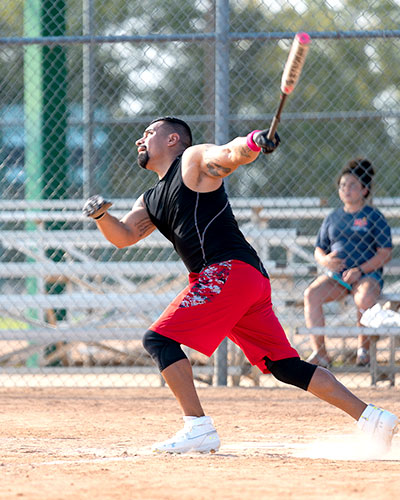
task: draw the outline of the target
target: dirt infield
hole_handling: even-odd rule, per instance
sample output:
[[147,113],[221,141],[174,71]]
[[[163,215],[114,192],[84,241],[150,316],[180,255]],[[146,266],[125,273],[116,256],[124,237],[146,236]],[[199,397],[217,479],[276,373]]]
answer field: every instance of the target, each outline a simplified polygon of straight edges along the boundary
[[[358,499],[362,498],[397,499],[400,489],[400,436],[395,437],[392,452],[383,459],[361,460],[366,456],[353,435],[354,425],[352,419],[336,409],[297,389],[223,388],[198,389],[206,412],[213,416],[222,440],[221,450],[215,455],[153,455],[149,449],[153,441],[166,438],[181,427],[180,413],[174,399],[166,388],[104,389],[21,389],[0,389],[0,495],[1,499],[140,499],[251,499],[264,497],[281,500],[311,498]],[[400,391],[396,389],[362,389],[355,392],[366,401],[375,403],[400,414]]]

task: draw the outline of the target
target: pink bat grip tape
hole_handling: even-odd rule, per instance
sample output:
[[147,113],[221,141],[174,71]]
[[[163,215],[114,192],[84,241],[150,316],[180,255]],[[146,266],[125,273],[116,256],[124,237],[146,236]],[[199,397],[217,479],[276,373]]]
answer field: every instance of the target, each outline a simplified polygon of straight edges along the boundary
[[253,151],[259,152],[261,149],[261,148],[257,146],[254,142],[253,138],[254,134],[261,131],[262,130],[254,130],[247,135],[247,146]]

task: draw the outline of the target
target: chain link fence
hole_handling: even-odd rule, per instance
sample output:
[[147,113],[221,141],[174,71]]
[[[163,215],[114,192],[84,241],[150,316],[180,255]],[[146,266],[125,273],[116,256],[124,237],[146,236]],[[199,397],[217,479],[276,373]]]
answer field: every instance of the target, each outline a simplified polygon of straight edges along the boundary
[[[0,188],[0,385],[158,385],[161,378],[140,344],[143,333],[186,282],[186,271],[167,241],[157,233],[128,249],[115,249],[80,212],[86,197],[99,192],[113,201],[112,214],[123,216],[137,197],[156,182],[153,174],[137,168],[135,143],[151,119],[163,115],[177,115],[190,123],[196,143],[211,142],[221,144],[236,136],[268,126],[279,103],[280,76],[295,32],[308,31],[313,41],[299,85],[287,101],[279,131],[283,142],[275,153],[238,170],[226,183],[241,229],[260,254],[271,275],[275,309],[290,340],[304,359],[310,355],[309,331],[304,331],[304,292],[319,273],[312,252],[323,218],[340,205],[336,181],[341,168],[353,157],[366,157],[374,164],[373,201],[392,228],[393,246],[392,261],[385,267],[382,303],[395,310],[399,286],[400,184],[398,172],[400,98],[398,69],[400,61],[399,1],[380,0],[368,6],[355,0],[316,1],[198,0],[128,0],[9,0],[0,7]],[[373,345],[374,375],[368,367],[355,367],[357,335],[327,338],[333,371],[355,386],[388,379],[393,385],[398,358],[396,328],[390,328]],[[210,359],[188,350],[197,383],[260,384],[275,385],[270,376],[259,376],[230,342]],[[352,297],[324,305],[326,324],[333,331],[356,326],[357,314]]]

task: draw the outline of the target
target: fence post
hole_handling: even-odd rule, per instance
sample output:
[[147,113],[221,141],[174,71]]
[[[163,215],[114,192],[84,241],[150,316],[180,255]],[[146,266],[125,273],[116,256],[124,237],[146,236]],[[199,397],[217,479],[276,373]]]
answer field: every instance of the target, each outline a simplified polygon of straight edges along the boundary
[[[26,176],[25,195],[26,200],[38,200],[42,198],[43,183],[42,168],[42,129],[40,125],[42,121],[42,90],[43,86],[42,79],[43,53],[41,45],[29,45],[24,47],[24,154],[25,158],[24,163]],[[24,35],[29,37],[41,37],[41,0],[28,0],[24,6]],[[41,278],[27,277],[25,281],[27,293],[32,295],[43,293],[44,283]],[[38,309],[28,309],[27,317],[36,320],[42,320],[42,312]],[[28,367],[38,366],[39,359],[38,354],[34,354],[25,361]],[[28,231],[36,231],[36,222],[27,221],[25,226]],[[28,262],[34,260],[28,258]]]
[[[215,86],[215,140],[216,144],[223,144],[228,141],[229,127],[229,41],[228,37],[229,29],[229,0],[216,0],[216,31],[215,54],[215,73],[216,77]],[[214,368],[214,385],[223,386],[227,385],[227,339],[225,338],[217,350],[215,357]]]
[[[66,90],[67,74],[66,49],[62,46],[32,45],[25,48],[24,60],[25,110],[25,162],[27,179],[25,196],[27,200],[46,199],[65,199],[67,185],[67,158],[66,131],[67,121]],[[30,0],[26,2],[24,14],[25,34],[38,37],[61,36],[65,35],[66,21],[65,15],[66,9],[65,0]],[[66,285],[50,282],[40,284],[48,293],[62,293]],[[56,261],[62,260],[63,252],[57,249],[48,249],[45,256]],[[29,293],[36,294],[39,287],[37,279],[31,279],[26,282]],[[57,314],[64,318],[65,310],[53,311],[49,310],[47,319],[50,323]],[[37,229],[34,223],[28,223],[28,229]],[[36,317],[39,313],[32,311],[31,316]]]

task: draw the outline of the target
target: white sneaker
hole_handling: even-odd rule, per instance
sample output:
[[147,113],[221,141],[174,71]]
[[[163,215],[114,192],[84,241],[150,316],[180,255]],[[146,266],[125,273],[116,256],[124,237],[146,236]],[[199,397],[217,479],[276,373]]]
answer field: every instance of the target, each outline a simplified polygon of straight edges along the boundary
[[357,366],[368,366],[370,362],[370,358],[369,354],[368,349],[360,347],[362,348],[358,348],[357,352],[356,365]]
[[215,453],[220,448],[220,440],[210,416],[204,416],[188,420],[184,418],[185,422],[184,428],[178,432],[170,439],[159,443],[155,443],[152,447],[152,451],[156,452],[179,453],[185,453],[191,451],[203,453]]
[[326,368],[330,368],[331,362],[327,357],[322,356],[317,352],[319,351],[313,351],[310,356],[306,359],[307,362],[312,364]]
[[373,405],[369,404],[360,417],[357,423],[357,427],[363,432],[369,434],[372,438],[374,444],[383,452],[388,452],[390,449],[393,436],[397,431],[399,420],[397,416],[387,411]]

